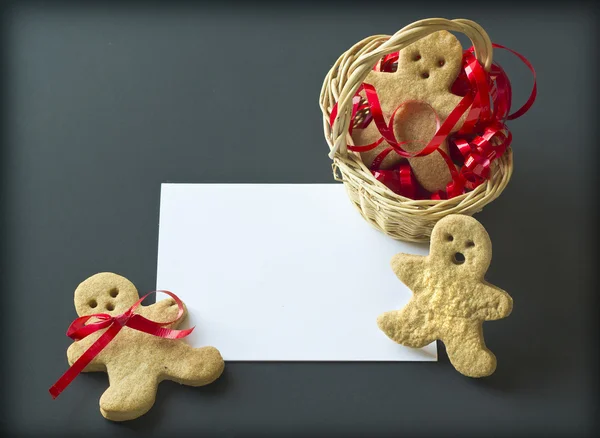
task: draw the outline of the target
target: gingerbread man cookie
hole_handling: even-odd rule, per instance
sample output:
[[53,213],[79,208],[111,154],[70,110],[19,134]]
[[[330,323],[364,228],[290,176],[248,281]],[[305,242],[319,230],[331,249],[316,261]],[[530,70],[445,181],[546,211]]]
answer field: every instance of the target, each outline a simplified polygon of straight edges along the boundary
[[470,377],[484,377],[492,374],[496,367],[496,357],[485,345],[482,327],[483,321],[496,320],[508,316],[512,309],[512,299],[506,292],[486,282],[484,276],[490,264],[492,255],[491,241],[484,227],[475,219],[462,215],[449,215],[438,222],[432,230],[430,252],[426,257],[399,253],[392,260],[392,268],[400,280],[413,291],[413,297],[402,310],[383,313],[377,320],[380,329],[395,342],[409,347],[421,348],[439,338],[445,345],[449,359],[458,372]]
[[[379,98],[385,120],[389,121],[396,108],[404,103],[395,115],[394,122],[394,135],[399,142],[410,141],[401,147],[408,152],[417,152],[423,149],[433,137],[437,129],[434,109],[442,124],[462,98],[452,93],[451,89],[461,70],[462,58],[462,46],[456,37],[447,31],[438,31],[411,44],[399,52],[397,71],[392,73],[371,71],[364,82],[374,86]],[[437,151],[425,156],[408,159],[416,179],[425,189],[431,192],[445,189],[447,184],[452,180],[447,164]],[[354,129],[353,140],[356,145],[371,144],[382,136],[373,121],[364,129]],[[360,154],[365,165],[370,166],[377,155],[390,146],[385,140],[377,148]],[[380,168],[387,169],[398,164],[403,158],[392,151],[381,163]],[[462,117],[451,132],[456,132],[461,126],[465,116]],[[439,147],[448,154],[448,145],[446,141]]]
[[[158,384],[165,379],[191,386],[201,386],[211,383],[220,376],[224,368],[224,362],[218,350],[214,347],[192,348],[183,340],[165,339],[135,330],[125,326],[109,344],[89,363],[83,372],[92,372],[103,371],[108,373],[110,386],[100,398],[100,411],[105,418],[115,421],[131,420],[145,414],[154,404]],[[139,298],[137,290],[133,284],[124,277],[111,273],[99,273],[82,282],[75,291],[74,303],[78,316],[85,316],[98,313],[107,313],[113,316],[119,315],[128,310]],[[179,309],[174,299],[165,299],[148,306],[140,306],[134,311],[153,321],[164,322],[176,319]],[[67,350],[69,365],[73,364],[106,330],[102,330],[74,343]],[[183,318],[167,327],[176,328]]]

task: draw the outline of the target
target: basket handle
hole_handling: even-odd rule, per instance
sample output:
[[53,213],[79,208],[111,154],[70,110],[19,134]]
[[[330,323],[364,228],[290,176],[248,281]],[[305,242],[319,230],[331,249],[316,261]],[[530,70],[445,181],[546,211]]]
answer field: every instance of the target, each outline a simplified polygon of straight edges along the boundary
[[471,41],[475,50],[475,55],[486,71],[489,71],[492,63],[493,50],[491,41],[483,28],[472,20],[458,19],[451,20],[440,18],[431,18],[414,22],[397,32],[382,44],[360,55],[354,62],[355,67],[347,79],[339,93],[338,104],[338,114],[331,128],[331,150],[329,156],[332,160],[337,154],[344,156],[348,155],[347,142],[347,136],[350,122],[353,97],[372,69],[383,56],[400,50],[432,33],[442,30],[459,32],[465,34]]

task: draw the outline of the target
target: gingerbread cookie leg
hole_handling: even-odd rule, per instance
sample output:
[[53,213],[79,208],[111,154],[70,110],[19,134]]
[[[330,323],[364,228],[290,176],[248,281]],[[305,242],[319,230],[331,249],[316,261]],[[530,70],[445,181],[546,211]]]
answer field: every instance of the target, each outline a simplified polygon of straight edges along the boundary
[[[353,135],[353,140],[356,146],[364,146],[372,143],[382,136],[373,120],[368,126],[363,129],[355,129]],[[360,153],[361,159],[366,166],[370,169],[375,158],[391,145],[384,140],[380,145],[370,151]],[[399,164],[404,158],[394,151],[390,151],[379,164],[379,169],[389,169]]]
[[377,322],[380,329],[392,340],[402,345],[414,348],[421,348],[429,344],[435,340],[437,335],[434,325],[430,324],[427,313],[420,312],[414,302],[411,302],[401,310],[386,312],[378,317]]
[[110,386],[103,394],[100,399],[100,410],[103,416],[108,419],[114,421],[125,421],[134,419],[146,413],[153,405],[155,401],[158,383],[157,377],[153,372],[143,368],[132,370],[129,367],[118,364],[108,364],[108,371]]
[[167,380],[171,380],[181,384],[192,386],[201,386],[209,384],[218,378],[222,373],[224,369],[224,362],[222,357],[218,350],[213,347],[193,348],[187,344],[180,343],[175,345],[172,349],[170,359],[163,365],[162,378]]
[[489,376],[496,370],[496,357],[485,345],[481,323],[467,320],[463,320],[453,319],[447,326],[449,330],[442,337],[450,361],[457,371],[466,376],[476,378]]

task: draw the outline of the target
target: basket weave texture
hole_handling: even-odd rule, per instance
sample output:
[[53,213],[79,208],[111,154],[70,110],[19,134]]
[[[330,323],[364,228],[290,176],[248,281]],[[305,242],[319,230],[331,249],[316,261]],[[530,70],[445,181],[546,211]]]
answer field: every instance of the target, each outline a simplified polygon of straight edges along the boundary
[[[478,61],[488,72],[492,63],[493,48],[487,33],[475,22],[463,19],[450,20],[438,18],[419,20],[405,27],[392,36],[380,35],[368,37],[354,45],[339,58],[328,73],[324,81],[320,97],[320,105],[323,113],[324,133],[329,146],[334,178],[344,184],[349,198],[364,218],[373,226],[395,239],[414,242],[427,242],[437,221],[450,214],[461,214],[472,215],[499,196],[509,182],[513,170],[512,152],[510,148],[499,158],[492,163],[490,179],[469,192],[447,200],[414,200],[398,195],[375,179],[358,154],[348,151],[348,144],[353,145],[348,129],[351,122],[352,100],[361,84],[372,69],[383,56],[400,50],[431,33],[443,30],[464,33],[473,43]],[[338,103],[338,115],[332,127],[329,123],[331,110]]]

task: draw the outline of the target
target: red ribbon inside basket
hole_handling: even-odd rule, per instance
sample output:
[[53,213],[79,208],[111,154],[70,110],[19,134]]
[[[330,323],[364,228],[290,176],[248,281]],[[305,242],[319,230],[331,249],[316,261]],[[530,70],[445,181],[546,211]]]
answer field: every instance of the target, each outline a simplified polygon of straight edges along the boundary
[[[103,313],[94,314],[77,318],[72,322],[67,331],[67,335],[74,340],[80,340],[97,331],[108,328],[57,381],[49,391],[54,400],[75,378],[117,335],[124,326],[159,337],[169,339],[180,339],[186,337],[193,331],[194,327],[183,330],[175,330],[164,327],[171,324],[183,317],[184,307],[182,301],[172,292],[164,290],[147,293],[121,315],[113,316]],[[179,310],[177,316],[174,320],[160,323],[153,321],[133,312],[150,294],[160,292],[170,295],[175,301]],[[91,318],[96,318],[97,321],[85,325]]]
[[[449,199],[473,189],[490,178],[490,167],[492,162],[502,156],[511,144],[512,136],[505,122],[519,117],[526,113],[534,103],[537,94],[536,73],[531,63],[522,55],[499,44],[493,44],[494,48],[505,49],[517,56],[533,74],[533,88],[525,104],[514,113],[509,114],[512,101],[512,89],[507,75],[500,65],[494,62],[487,73],[475,57],[473,46],[463,52],[462,70],[452,88],[453,93],[464,97],[441,125],[438,116],[432,107],[437,123],[437,131],[422,150],[416,153],[407,152],[401,147],[409,141],[397,142],[393,128],[394,118],[398,110],[408,102],[403,102],[392,114],[388,123],[385,120],[377,93],[372,85],[364,83],[359,87],[353,101],[349,134],[353,130],[357,113],[369,111],[360,127],[364,128],[371,122],[375,123],[381,135],[379,139],[368,145],[347,146],[350,151],[364,152],[377,148],[384,140],[389,144],[374,160],[370,167],[373,176],[396,193],[412,199]],[[395,153],[403,157],[418,157],[427,155],[434,152],[439,153],[448,165],[452,178],[445,190],[432,194],[425,191],[416,181],[409,164],[405,161],[393,169],[379,169],[383,160],[389,153]],[[396,52],[386,55],[373,69],[378,71],[391,72],[400,54]],[[450,135],[452,129],[468,109],[465,122],[457,133]],[[330,122],[332,127],[339,109],[336,103],[331,111]],[[446,154],[440,147],[444,140],[448,140],[450,155]],[[365,91],[366,103],[358,94]],[[460,165],[460,170],[456,170],[455,163]]]

